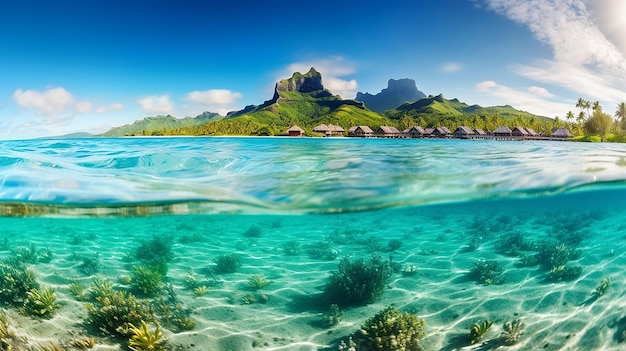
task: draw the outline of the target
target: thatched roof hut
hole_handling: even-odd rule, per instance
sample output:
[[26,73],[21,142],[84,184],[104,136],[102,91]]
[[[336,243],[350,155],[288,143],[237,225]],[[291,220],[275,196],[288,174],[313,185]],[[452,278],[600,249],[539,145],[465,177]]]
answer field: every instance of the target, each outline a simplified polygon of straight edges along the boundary
[[494,130],[492,134],[495,136],[511,136],[512,134],[512,130],[509,128],[505,126],[501,126]]
[[304,132],[304,130],[299,127],[300,126],[295,125],[290,128],[289,128],[287,132],[289,136],[302,136]]
[[564,128],[559,128],[554,131],[553,130],[552,136],[556,138],[570,138],[574,136],[569,132],[569,130],[565,128]]

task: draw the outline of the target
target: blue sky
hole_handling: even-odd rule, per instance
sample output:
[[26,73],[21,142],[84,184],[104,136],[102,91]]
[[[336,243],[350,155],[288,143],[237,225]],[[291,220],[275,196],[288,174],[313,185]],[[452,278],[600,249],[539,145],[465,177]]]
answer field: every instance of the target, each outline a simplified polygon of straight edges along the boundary
[[563,117],[579,97],[599,101],[611,116],[619,102],[626,101],[626,34],[626,0],[452,0],[332,1],[320,2],[289,0],[259,1],[163,1],[75,0],[69,1],[0,0],[0,139],[27,138],[84,131],[96,133],[152,115],[195,116],[204,111],[225,113],[270,99],[275,81],[313,66],[322,73],[325,87],[345,98],[354,98],[357,91],[375,93],[386,87],[388,79],[413,78],[422,92],[482,105],[510,105],[539,115]]

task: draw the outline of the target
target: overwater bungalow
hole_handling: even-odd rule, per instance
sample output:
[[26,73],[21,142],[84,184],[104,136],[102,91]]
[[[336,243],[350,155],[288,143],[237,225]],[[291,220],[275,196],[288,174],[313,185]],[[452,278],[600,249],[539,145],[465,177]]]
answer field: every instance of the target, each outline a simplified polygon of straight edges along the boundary
[[518,126],[516,126],[511,132],[511,134],[512,136],[523,137],[529,136],[529,134],[525,128]]
[[374,131],[368,126],[354,126],[349,129],[348,134],[349,136],[356,137],[371,137],[374,135]]
[[314,130],[312,131],[322,134],[326,137],[343,136],[346,130],[342,127],[337,125],[328,124],[330,125],[321,124],[312,129]]
[[430,137],[432,134],[434,130],[434,128],[425,128],[424,131],[424,136],[426,137]]
[[313,131],[324,135],[325,136],[327,136],[328,131],[329,133],[329,128],[328,126],[324,124],[321,124],[313,128]]
[[296,125],[295,125],[290,128],[289,128],[287,132],[290,137],[298,137],[303,135],[304,131],[303,129]]
[[401,137],[401,132],[396,128],[392,126],[380,126],[376,131],[374,134],[378,137],[391,138],[396,138]]
[[536,137],[540,135],[532,129],[530,128],[526,128],[524,129],[528,132],[529,136],[534,137]]
[[424,129],[420,126],[412,126],[412,127],[403,131],[403,134],[408,137],[413,138],[418,138],[425,137],[426,133]]
[[477,128],[475,129],[474,130],[474,134],[481,136],[484,136],[489,134],[482,129],[478,128]]
[[470,136],[475,134],[475,132],[470,128],[466,126],[460,126],[451,134],[455,137],[460,138],[467,138]]
[[505,126],[501,126],[499,127],[493,131],[492,135],[496,137],[511,137],[512,135],[512,130],[509,128]]
[[430,135],[433,137],[445,137],[452,134],[446,127],[436,127]]
[[564,128],[559,128],[554,131],[553,130],[552,136],[555,138],[570,138],[574,136],[569,132],[569,130],[565,128]]

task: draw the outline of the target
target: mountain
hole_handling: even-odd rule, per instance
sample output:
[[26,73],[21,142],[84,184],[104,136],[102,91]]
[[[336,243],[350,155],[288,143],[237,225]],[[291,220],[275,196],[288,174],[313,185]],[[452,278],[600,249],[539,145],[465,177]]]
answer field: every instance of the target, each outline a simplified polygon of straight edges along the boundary
[[550,118],[540,116],[524,111],[518,110],[509,105],[501,106],[484,107],[477,105],[469,105],[456,99],[448,100],[442,94],[435,96],[429,96],[412,103],[406,103],[392,110],[385,111],[384,115],[392,119],[399,119],[405,116],[416,118],[422,118],[428,125],[436,125],[438,121],[445,120],[462,122],[475,117],[479,117],[483,118],[496,115],[503,120],[510,119],[527,119],[534,118],[540,121],[551,121]]
[[137,120],[132,124],[128,124],[120,127],[116,127],[96,136],[105,137],[114,137],[134,135],[158,135],[163,131],[167,131],[175,129],[196,126],[204,124],[210,121],[222,119],[224,117],[216,113],[205,112],[195,117],[187,117],[180,119],[178,119],[170,115],[164,116],[147,117],[141,120]]
[[228,113],[224,119],[204,126],[206,134],[217,134],[221,133],[232,134],[274,135],[284,133],[291,125],[298,125],[306,131],[311,131],[313,127],[321,123],[339,125],[347,129],[353,125],[365,124],[375,128],[388,122],[386,118],[369,110],[360,101],[343,99],[324,88],[321,74],[312,67],[306,74],[295,72],[291,78],[280,80],[275,86],[273,97],[260,105],[250,105],[241,110]]
[[414,80],[406,78],[397,80],[391,79],[388,82],[388,86],[379,93],[375,95],[358,92],[355,99],[364,102],[366,107],[367,107],[371,110],[379,113],[391,109],[393,109],[405,103],[413,102],[426,97],[424,93],[418,90]]

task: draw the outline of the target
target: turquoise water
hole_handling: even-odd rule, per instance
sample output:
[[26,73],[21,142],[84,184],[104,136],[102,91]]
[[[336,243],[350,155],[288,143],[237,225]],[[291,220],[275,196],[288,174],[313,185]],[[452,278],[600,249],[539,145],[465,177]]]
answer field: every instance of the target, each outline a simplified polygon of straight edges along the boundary
[[[172,248],[163,281],[169,285],[195,326],[183,331],[161,314],[156,315],[173,349],[216,350],[334,350],[379,311],[391,305],[425,319],[427,337],[420,342],[425,350],[499,349],[538,350],[618,350],[624,347],[621,334],[626,328],[624,289],[626,261],[626,145],[614,144],[432,140],[237,138],[121,138],[49,140],[0,141],[0,259],[9,260],[31,248],[37,258],[27,263],[42,287],[54,287],[60,306],[53,318],[43,320],[17,314],[19,307],[5,302],[5,309],[15,320],[16,329],[30,344],[51,339],[67,346],[79,335],[96,337],[96,350],[124,349],[124,342],[90,329],[85,301],[72,296],[69,284],[78,282],[88,288],[95,278],[111,280],[115,289],[137,292],[119,277],[134,275],[134,266],[145,263],[136,256],[141,247],[159,240]],[[342,321],[330,327],[323,322],[330,303],[324,296],[325,286],[343,258],[369,260],[374,254],[390,262],[394,268],[380,296],[370,303],[342,306]],[[466,336],[473,322],[492,320],[494,325],[479,344],[470,345]],[[515,344],[503,345],[504,324],[519,318],[526,326]],[[216,258],[235,253],[241,264],[234,273],[216,272]],[[558,266],[544,255],[560,245],[571,255]],[[498,263],[497,275],[486,278],[472,272],[482,263]],[[253,274],[262,274],[272,283],[256,292],[247,283]],[[154,307],[165,291],[151,296],[136,295]],[[593,295],[604,278],[613,279],[605,293]],[[206,286],[206,293],[198,297],[192,288]],[[560,276],[558,267],[571,269],[571,276]],[[391,241],[400,241],[400,247],[392,249]]]

